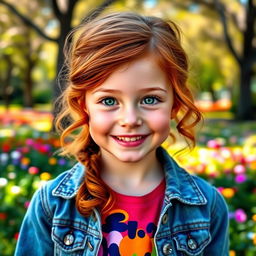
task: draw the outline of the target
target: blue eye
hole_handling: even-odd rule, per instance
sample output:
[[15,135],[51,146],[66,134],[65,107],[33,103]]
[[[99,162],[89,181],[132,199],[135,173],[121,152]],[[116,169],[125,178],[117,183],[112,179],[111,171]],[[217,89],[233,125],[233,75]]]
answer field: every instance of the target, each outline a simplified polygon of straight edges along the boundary
[[111,97],[106,97],[108,98],[105,98],[101,101],[104,105],[109,106],[113,106],[117,103],[115,98]]
[[157,104],[160,100],[156,97],[154,96],[148,96],[142,99],[142,104],[151,105]]

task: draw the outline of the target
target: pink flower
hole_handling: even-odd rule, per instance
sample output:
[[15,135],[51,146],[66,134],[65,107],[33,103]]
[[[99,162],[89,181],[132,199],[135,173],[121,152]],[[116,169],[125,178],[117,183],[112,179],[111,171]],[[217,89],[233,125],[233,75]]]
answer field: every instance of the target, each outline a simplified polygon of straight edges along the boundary
[[244,165],[238,164],[240,165],[236,165],[234,168],[234,173],[237,174],[241,174],[245,173],[246,169]]
[[29,168],[28,171],[30,174],[34,175],[38,173],[39,171],[40,170],[36,167],[33,166]]
[[207,147],[212,148],[214,148],[215,149],[220,147],[220,144],[215,140],[209,140],[207,143]]
[[24,207],[27,209],[29,207],[30,201],[26,201],[24,204]]
[[246,221],[247,220],[247,216],[244,210],[242,209],[237,209],[235,212],[235,220],[240,223],[242,223]]
[[32,146],[34,145],[34,140],[30,138],[29,138],[25,140],[27,141],[25,143],[27,144],[25,145]]
[[218,187],[217,189],[221,194],[224,189],[224,187]]

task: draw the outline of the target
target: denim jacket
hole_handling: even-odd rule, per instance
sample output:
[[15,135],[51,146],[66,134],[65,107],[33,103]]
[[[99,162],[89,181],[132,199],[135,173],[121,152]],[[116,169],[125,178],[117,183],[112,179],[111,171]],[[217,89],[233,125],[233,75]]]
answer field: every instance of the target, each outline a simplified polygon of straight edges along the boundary
[[[214,256],[229,256],[228,247],[229,242],[228,235],[228,212],[227,207],[222,197],[217,190],[201,178],[188,174],[185,170],[178,166],[164,149],[160,148],[157,151],[161,162],[165,170],[166,188],[164,201],[154,239],[157,255],[184,256],[188,255],[193,256],[197,255]],[[84,217],[80,215],[75,206],[75,196],[84,177],[84,166],[78,162],[72,169],[59,175],[56,179],[50,181],[35,193],[22,224],[15,254],[17,256],[39,256],[44,255],[48,256],[52,255],[65,256],[90,256],[97,255],[100,247],[102,238],[101,227],[101,220],[99,212],[95,209],[90,217]]]

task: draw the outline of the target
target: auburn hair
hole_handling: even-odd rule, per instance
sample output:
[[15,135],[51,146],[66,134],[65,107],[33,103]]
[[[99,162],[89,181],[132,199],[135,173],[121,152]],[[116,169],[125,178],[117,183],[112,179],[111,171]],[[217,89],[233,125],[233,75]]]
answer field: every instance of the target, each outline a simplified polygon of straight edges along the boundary
[[165,73],[173,90],[173,102],[172,117],[177,123],[176,127],[179,133],[185,137],[192,147],[195,145],[194,127],[202,118],[201,114],[194,104],[192,93],[187,86],[188,70],[188,63],[187,56],[180,43],[180,31],[173,21],[165,21],[158,17],[142,16],[138,14],[129,12],[120,12],[110,14],[88,21],[74,29],[67,38],[65,48],[67,72],[67,86],[61,97],[61,110],[56,119],[56,127],[61,133],[62,155],[71,155],[85,165],[85,178],[76,196],[76,207],[82,215],[87,216],[91,214],[93,208],[97,208],[103,212],[110,208],[113,202],[113,198],[110,191],[100,176],[100,151],[98,146],[91,137],[89,131],[89,117],[85,108],[85,98],[86,90],[99,86],[116,70],[122,65],[149,54],[154,56],[160,67]]

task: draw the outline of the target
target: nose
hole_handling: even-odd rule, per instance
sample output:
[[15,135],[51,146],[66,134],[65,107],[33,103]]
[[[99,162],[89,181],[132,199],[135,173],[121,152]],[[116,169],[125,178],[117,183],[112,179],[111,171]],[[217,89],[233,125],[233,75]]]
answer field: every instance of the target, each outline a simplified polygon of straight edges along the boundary
[[135,108],[137,107],[127,107],[127,108],[123,110],[119,120],[119,124],[123,127],[127,127],[132,128],[137,127],[142,125],[142,119],[141,114],[140,114],[138,109]]

